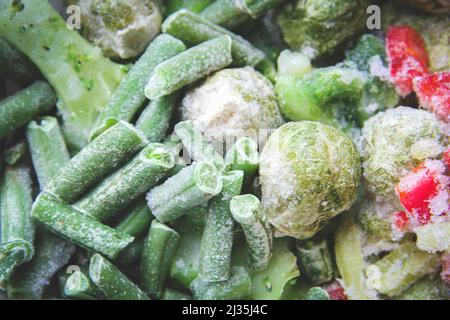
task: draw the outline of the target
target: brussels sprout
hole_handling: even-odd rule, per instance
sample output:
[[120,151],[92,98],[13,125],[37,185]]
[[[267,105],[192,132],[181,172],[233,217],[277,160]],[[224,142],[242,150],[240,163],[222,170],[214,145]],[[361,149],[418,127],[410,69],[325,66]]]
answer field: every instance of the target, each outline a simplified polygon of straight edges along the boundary
[[369,2],[365,0],[356,0],[352,1],[344,0],[324,0],[302,1],[298,0],[293,3],[288,1],[282,8],[277,17],[277,21],[282,31],[284,40],[292,49],[300,51],[311,58],[315,58],[327,54],[331,53],[343,42],[364,29],[366,16],[366,10]]
[[264,129],[268,130],[277,128],[284,123],[279,111],[272,85],[259,73],[249,66],[244,68],[228,69],[222,70],[214,74],[201,84],[188,92],[182,102],[182,118],[189,120],[193,120],[195,125],[201,130],[208,139],[223,141],[224,137],[237,136],[248,136],[256,139],[255,134],[259,134],[259,130]]
[[368,193],[380,201],[384,199],[392,199],[396,197],[394,189],[402,174],[409,168],[417,164],[417,160],[414,159],[413,152],[417,146],[425,141],[427,145],[431,139],[439,144],[443,138],[441,131],[440,124],[433,114],[423,110],[419,110],[402,106],[379,113],[366,121],[362,130],[361,145],[363,164],[365,185]]
[[104,54],[110,57],[125,59],[136,57],[145,49],[150,42],[160,31],[162,21],[162,17],[159,6],[158,1],[152,0],[68,0],[68,4],[74,4],[79,5],[81,12],[82,33],[90,41],[100,46]]
[[361,174],[360,158],[355,146],[350,138],[335,128],[317,122],[304,121],[287,123],[274,132],[269,138],[261,154],[260,163],[260,174],[262,189],[262,204],[267,213],[269,220],[275,228],[275,236],[290,236],[300,239],[305,239],[313,236],[333,217],[350,208],[356,197],[358,187]]

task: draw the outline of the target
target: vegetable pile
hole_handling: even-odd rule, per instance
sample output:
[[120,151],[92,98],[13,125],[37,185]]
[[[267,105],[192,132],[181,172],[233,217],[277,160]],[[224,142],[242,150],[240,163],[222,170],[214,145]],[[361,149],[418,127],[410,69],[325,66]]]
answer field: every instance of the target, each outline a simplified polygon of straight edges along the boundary
[[383,30],[370,31],[366,27],[368,1],[326,0],[300,1],[266,0],[132,0],[67,0],[65,5],[81,9],[81,32],[68,25],[48,0],[5,0],[0,2],[0,281],[0,299],[75,299],[174,300],[281,299],[306,300],[389,299],[450,299],[450,58],[448,5],[439,1],[411,1],[412,7],[393,1],[382,1]]

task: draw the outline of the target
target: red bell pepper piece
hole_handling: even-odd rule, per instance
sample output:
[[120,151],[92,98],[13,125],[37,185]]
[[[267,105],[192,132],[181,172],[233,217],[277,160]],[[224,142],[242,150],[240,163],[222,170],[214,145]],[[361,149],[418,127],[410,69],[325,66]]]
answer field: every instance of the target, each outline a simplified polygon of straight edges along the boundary
[[450,72],[443,72],[429,75],[425,75],[414,79],[413,84],[414,89],[419,99],[421,107],[425,108],[437,114],[440,118],[446,122],[450,122]]
[[323,287],[324,290],[329,294],[330,300],[348,300],[348,298],[343,287],[336,281],[335,281],[330,284]]
[[402,232],[404,232],[409,229],[410,223],[410,219],[408,215],[405,211],[401,211],[394,213],[394,221],[393,221],[395,228]]

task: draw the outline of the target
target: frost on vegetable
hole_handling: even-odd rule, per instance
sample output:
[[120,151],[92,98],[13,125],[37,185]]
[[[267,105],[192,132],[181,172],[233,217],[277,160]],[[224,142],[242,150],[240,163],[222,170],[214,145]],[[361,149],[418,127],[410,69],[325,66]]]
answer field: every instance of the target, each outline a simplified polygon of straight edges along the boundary
[[271,223],[275,228],[275,235],[282,236],[290,236],[300,239],[305,239],[314,235],[333,217],[344,211],[349,209],[355,200],[361,174],[360,157],[353,142],[343,133],[329,126],[309,121],[287,123],[274,132],[270,137],[261,154],[260,171],[262,190],[262,203]]
[[182,115],[184,119],[193,120],[195,124],[204,134],[208,139],[220,141],[227,137],[249,136],[256,139],[261,129],[269,130],[277,128],[284,123],[279,111],[272,85],[260,74],[250,67],[235,69],[228,69],[220,71],[211,76],[201,84],[188,92],[182,102]]
[[136,57],[143,51],[154,37],[160,32],[162,19],[161,11],[159,7],[158,1],[150,0],[70,0],[67,2],[80,6],[81,14],[82,33],[87,39],[100,47],[105,55],[111,57],[125,59]]
[[312,1],[298,1],[285,3],[277,17],[277,21],[282,31],[284,40],[292,49],[302,52],[311,58],[315,58],[332,53],[340,45],[364,29],[366,20],[366,10],[369,3],[364,0],[349,1],[343,0],[316,0]]
[[[74,30],[70,30],[64,21],[46,0],[7,0],[0,3],[0,36],[12,44],[30,58],[36,65],[54,88],[60,100],[58,106],[64,121],[63,128],[68,145],[74,149],[80,149],[87,143],[90,131],[98,114],[104,107],[110,98],[112,93],[124,75],[126,68],[110,61],[102,55],[100,49],[91,45]],[[17,3],[21,4],[17,10]]]

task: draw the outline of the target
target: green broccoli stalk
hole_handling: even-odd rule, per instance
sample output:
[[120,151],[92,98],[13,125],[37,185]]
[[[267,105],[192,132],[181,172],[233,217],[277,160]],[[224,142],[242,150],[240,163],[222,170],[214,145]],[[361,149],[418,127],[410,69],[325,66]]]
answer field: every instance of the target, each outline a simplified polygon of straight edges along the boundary
[[31,59],[37,66],[54,88],[59,98],[58,107],[64,121],[64,133],[69,146],[73,149],[80,149],[87,143],[89,135],[97,116],[109,100],[112,93],[126,72],[126,68],[116,64],[101,55],[101,51],[87,42],[75,31],[68,28],[65,22],[46,0],[7,0],[0,3],[0,37],[10,42]]

